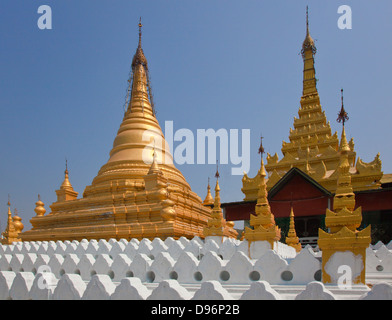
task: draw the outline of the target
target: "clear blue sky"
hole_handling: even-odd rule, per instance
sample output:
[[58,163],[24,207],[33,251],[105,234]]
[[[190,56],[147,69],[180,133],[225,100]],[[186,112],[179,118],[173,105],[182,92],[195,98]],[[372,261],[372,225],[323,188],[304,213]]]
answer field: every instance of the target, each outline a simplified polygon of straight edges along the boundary
[[[340,105],[340,88],[345,90],[345,106],[350,118],[347,124],[347,135],[354,138],[356,154],[368,163],[380,151],[384,173],[392,173],[391,118],[392,1],[388,0],[378,1],[253,1],[213,0],[208,1],[168,0],[127,1],[123,0],[1,0],[0,6],[0,218],[3,229],[6,223],[7,195],[11,195],[12,209],[17,208],[27,231],[31,226],[29,221],[34,215],[35,202],[39,193],[47,210],[56,199],[55,191],[63,180],[65,161],[67,156],[71,183],[80,196],[106,162],[123,115],[123,107],[131,61],[137,46],[139,16],[143,23],[143,46],[149,65],[158,120],[163,128],[166,120],[174,120],[174,129],[187,128],[196,133],[196,129],[251,129],[251,165],[249,175],[253,177],[259,168],[258,143],[262,132],[266,151],[280,154],[282,140],[288,141],[289,130],[298,111],[302,88],[302,59],[299,54],[305,35],[305,7],[309,5],[311,34],[317,43],[316,73],[322,106],[334,132],[342,129],[336,120]],[[178,165],[194,191],[204,198],[208,176],[214,181],[215,165]],[[238,201],[243,198],[241,176],[231,176],[231,165],[222,165],[220,185],[222,202]],[[41,30],[37,27],[38,7],[45,4],[52,8],[53,30]],[[352,30],[340,30],[337,26],[339,6],[345,4],[352,7]]]

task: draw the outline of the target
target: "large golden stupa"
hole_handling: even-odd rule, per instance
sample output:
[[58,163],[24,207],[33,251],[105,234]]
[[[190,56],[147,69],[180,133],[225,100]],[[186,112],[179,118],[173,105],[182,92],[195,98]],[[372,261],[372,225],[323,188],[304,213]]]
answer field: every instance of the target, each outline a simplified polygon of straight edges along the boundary
[[43,240],[64,240],[124,238],[162,238],[171,237],[178,238],[182,236],[190,238],[196,236],[203,237],[203,229],[211,215],[211,208],[203,205],[201,198],[193,192],[182,174],[174,165],[169,146],[165,139],[156,117],[151,97],[148,65],[141,44],[141,23],[139,23],[139,43],[132,62],[128,107],[113,144],[108,162],[102,166],[91,185],[86,187],[82,198],[77,199],[77,194],[69,181],[68,170],[65,171],[65,179],[57,193],[57,201],[50,206],[51,212],[45,216],[42,202],[36,210],[37,215],[31,219],[32,229],[20,234],[22,241]]
[[[320,99],[316,85],[317,83],[314,57],[316,53],[315,43],[310,34],[309,30],[308,13],[306,23],[306,35],[301,52],[304,64],[303,75],[303,89],[298,116],[294,118],[294,129],[290,129],[289,142],[283,141],[281,151],[284,157],[280,160],[276,153],[272,156],[267,153],[267,163],[265,167],[268,173],[267,189],[269,190],[293,167],[298,168],[307,174],[327,190],[333,193],[336,191],[340,153],[339,139],[337,132],[332,134],[330,125],[320,103]],[[349,142],[348,159],[350,166],[349,172],[351,176],[352,186],[354,191],[377,189],[381,187],[380,181],[383,175],[381,168],[382,164],[378,153],[372,162],[366,163],[360,158],[356,159],[353,138]],[[245,195],[244,200],[256,200],[260,181],[260,173],[251,179],[246,173],[242,179],[243,185],[242,191]]]

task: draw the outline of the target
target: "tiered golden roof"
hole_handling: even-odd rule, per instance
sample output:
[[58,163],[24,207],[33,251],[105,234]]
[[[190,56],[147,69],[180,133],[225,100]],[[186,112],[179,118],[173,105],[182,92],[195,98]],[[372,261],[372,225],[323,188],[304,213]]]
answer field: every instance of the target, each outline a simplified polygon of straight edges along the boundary
[[[292,167],[296,167],[309,175],[321,185],[331,192],[335,192],[337,184],[337,170],[339,163],[339,141],[337,132],[332,134],[330,125],[322,108],[316,85],[317,81],[315,74],[314,58],[316,51],[315,43],[309,32],[309,23],[307,14],[306,29],[306,36],[301,51],[304,63],[303,78],[303,89],[298,116],[294,118],[294,129],[290,129],[289,142],[283,141],[281,150],[284,157],[280,161],[277,154],[271,155],[267,153],[267,160],[266,169],[269,175],[267,185],[268,190],[274,186]],[[381,168],[381,162],[379,153],[371,163],[364,163],[361,158],[356,159],[353,138],[348,142],[348,161],[350,165],[350,172],[354,191],[376,189],[381,186],[380,180],[383,175]],[[245,195],[245,200],[253,200],[257,199],[257,193],[259,176],[251,178],[245,174],[243,178],[243,186],[242,190]]]
[[44,216],[41,209],[31,220],[32,229],[21,234],[23,240],[57,240],[115,238],[154,238],[203,236],[203,229],[211,215],[211,209],[203,205],[201,198],[193,192],[182,174],[174,165],[169,146],[165,139],[156,117],[152,101],[148,65],[141,44],[141,23],[139,23],[139,43],[132,61],[130,97],[128,106],[113,145],[108,162],[102,166],[90,185],[85,188],[82,199],[77,199],[77,195],[69,181],[67,167],[64,181],[57,193],[59,199],[50,206],[51,212]]

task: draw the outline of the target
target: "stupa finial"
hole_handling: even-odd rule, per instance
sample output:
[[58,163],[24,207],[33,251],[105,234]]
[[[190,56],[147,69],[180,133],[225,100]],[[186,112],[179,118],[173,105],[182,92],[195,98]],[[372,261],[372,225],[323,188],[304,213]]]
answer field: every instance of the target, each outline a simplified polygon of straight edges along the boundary
[[215,176],[218,180],[220,176],[218,168],[218,161],[218,159],[216,163],[217,163],[216,165],[217,169],[215,175]]
[[141,16],[139,20],[139,26],[138,24],[139,28],[139,47],[141,47],[142,30],[142,26],[143,26],[141,22]]
[[344,108],[343,95],[343,87],[341,90],[341,109],[339,113],[338,114],[337,122],[342,124],[344,128],[345,122],[349,120],[348,114],[345,110]]
[[262,158],[263,156],[263,155],[265,152],[262,142],[262,141],[264,137],[261,135],[260,140],[261,138],[260,145],[258,151],[259,155],[260,153]]
[[306,36],[302,46],[301,55],[302,53],[303,58],[305,58],[305,51],[310,50],[311,50],[313,55],[316,54],[317,50],[313,39],[310,35],[309,28],[309,13],[308,6],[306,6]]
[[307,31],[306,29],[307,34],[309,34],[309,19],[308,10],[308,6],[306,6],[306,27]]

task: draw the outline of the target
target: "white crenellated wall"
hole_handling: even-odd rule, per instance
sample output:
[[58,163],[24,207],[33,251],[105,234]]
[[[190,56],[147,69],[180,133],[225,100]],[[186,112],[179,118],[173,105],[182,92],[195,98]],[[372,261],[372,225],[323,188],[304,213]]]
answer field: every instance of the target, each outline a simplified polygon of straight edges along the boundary
[[[259,295],[268,299],[304,299],[308,297],[330,298],[337,299],[343,297],[364,298],[370,289],[364,286],[359,290],[340,292],[338,288],[326,289],[321,282],[321,263],[320,252],[314,252],[310,246],[305,247],[299,254],[293,254],[292,248],[280,243],[274,244],[274,251],[265,243],[260,243],[252,253],[249,244],[245,241],[226,239],[221,243],[210,238],[204,241],[197,237],[191,240],[184,238],[176,239],[168,238],[164,241],[157,238],[153,240],[121,239],[100,240],[23,242],[7,245],[0,245],[0,299],[132,299],[155,299],[165,295],[174,299],[200,299],[224,297],[224,299],[253,299]],[[371,293],[369,297],[379,296],[381,291],[388,296],[392,279],[392,261],[391,242],[387,245],[380,243],[368,248],[366,261],[367,277],[372,284],[386,284],[377,288],[377,292]]]

